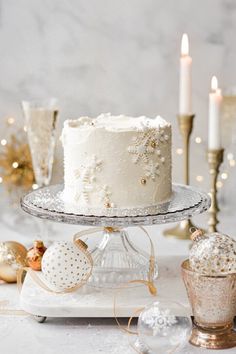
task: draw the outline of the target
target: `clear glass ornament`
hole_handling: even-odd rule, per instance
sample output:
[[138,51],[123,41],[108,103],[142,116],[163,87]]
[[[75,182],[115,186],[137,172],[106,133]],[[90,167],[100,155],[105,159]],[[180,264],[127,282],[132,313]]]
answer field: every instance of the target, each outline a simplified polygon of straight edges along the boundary
[[167,354],[180,352],[180,351],[186,344],[190,336],[192,328],[192,322],[190,317],[178,316],[179,309],[183,307],[182,305],[172,302],[157,301],[146,307],[141,313],[138,320],[138,330],[139,338],[135,346],[140,346],[140,349],[146,347],[146,352],[151,354],[158,353],[163,353]]

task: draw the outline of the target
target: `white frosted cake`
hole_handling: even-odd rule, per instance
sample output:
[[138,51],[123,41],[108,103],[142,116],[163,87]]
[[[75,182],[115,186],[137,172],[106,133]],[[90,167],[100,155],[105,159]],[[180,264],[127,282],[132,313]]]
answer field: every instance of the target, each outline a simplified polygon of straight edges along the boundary
[[65,202],[74,206],[74,210],[78,213],[94,215],[135,215],[153,213],[157,205],[170,199],[172,191],[171,164],[171,125],[159,116],[153,119],[142,116],[141,117],[113,116],[109,114],[102,114],[96,118],[82,117],[76,120],[65,120],[62,136],[62,141],[64,149],[64,190],[61,196]]

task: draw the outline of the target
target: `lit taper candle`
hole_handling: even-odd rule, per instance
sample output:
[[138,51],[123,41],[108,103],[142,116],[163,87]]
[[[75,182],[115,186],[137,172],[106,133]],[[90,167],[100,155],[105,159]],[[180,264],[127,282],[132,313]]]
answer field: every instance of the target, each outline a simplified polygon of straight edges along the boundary
[[183,34],[182,39],[181,46],[180,69],[180,75],[179,98],[179,114],[182,115],[191,115],[192,113],[192,59],[189,54],[189,42],[187,34]]
[[218,87],[218,83],[217,78],[213,75],[211,82],[211,91],[209,95],[209,116],[208,137],[208,148],[211,150],[216,150],[221,148],[221,131],[220,133],[221,128],[220,126],[221,116],[222,96],[221,91]]

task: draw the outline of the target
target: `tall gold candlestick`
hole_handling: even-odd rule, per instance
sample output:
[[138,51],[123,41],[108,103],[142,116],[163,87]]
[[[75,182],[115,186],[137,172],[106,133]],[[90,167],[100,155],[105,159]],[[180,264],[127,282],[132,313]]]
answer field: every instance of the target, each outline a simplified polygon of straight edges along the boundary
[[194,115],[180,115],[176,118],[178,118],[179,129],[183,139],[183,145],[184,165],[184,183],[189,186],[189,148],[190,136],[192,132],[193,126]]
[[[194,114],[192,115],[179,115],[177,116],[179,128],[183,139],[183,146],[184,168],[184,183],[189,186],[189,158],[190,142],[190,138],[192,131],[193,127],[193,123],[195,115]],[[192,224],[191,220],[183,220],[175,227],[171,229],[165,230],[164,233],[165,236],[171,236],[175,237],[179,239],[190,239],[191,232],[190,231],[191,228],[196,227]]]
[[209,166],[210,170],[209,170],[211,178],[211,187],[210,191],[211,201],[211,206],[209,210],[209,215],[210,215],[208,223],[208,232],[216,232],[217,230],[217,225],[219,222],[217,215],[219,211],[218,203],[217,198],[217,180],[220,166],[223,161],[224,149],[217,149],[213,150],[209,149],[207,154]]

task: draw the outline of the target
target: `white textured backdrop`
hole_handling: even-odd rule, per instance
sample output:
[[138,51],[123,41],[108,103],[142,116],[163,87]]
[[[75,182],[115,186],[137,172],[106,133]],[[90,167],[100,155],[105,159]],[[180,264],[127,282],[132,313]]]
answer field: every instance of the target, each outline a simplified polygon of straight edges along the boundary
[[[173,123],[174,147],[173,153],[174,163],[174,179],[181,182],[181,156],[176,155],[175,150],[181,143],[175,120],[178,107],[178,74],[181,33],[188,32],[190,40],[190,48],[193,59],[193,104],[196,117],[193,137],[199,136],[203,137],[203,144],[192,143],[192,183],[208,187],[207,165],[205,161],[205,148],[207,132],[208,93],[211,76],[217,74],[221,87],[226,88],[236,84],[236,0],[206,0],[202,1],[186,0],[63,0],[0,0],[0,112],[1,122],[7,115],[22,119],[20,102],[23,98],[53,96],[59,97],[61,112],[60,116],[61,122],[65,119],[82,115],[96,115],[102,112],[106,112],[154,116],[159,114]],[[232,168],[224,190],[225,199],[235,198],[233,170]],[[204,179],[203,183],[196,182],[196,175],[202,175]]]

